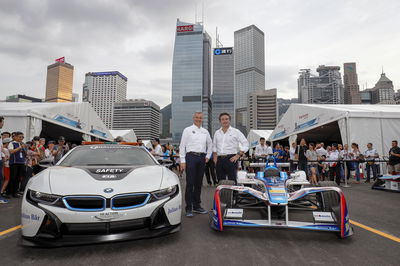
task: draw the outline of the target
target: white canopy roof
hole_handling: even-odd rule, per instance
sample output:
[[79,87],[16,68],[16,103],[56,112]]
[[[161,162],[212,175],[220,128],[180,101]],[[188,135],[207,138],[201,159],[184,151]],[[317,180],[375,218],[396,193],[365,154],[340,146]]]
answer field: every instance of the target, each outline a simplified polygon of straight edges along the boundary
[[248,142],[249,140],[250,148],[252,148],[259,144],[259,140],[262,136],[263,137],[267,140],[269,139],[271,134],[272,134],[273,130],[250,130],[249,134],[248,134],[247,138]]
[[[387,155],[392,140],[400,140],[400,105],[344,105],[314,104],[292,104],[280,121],[272,133],[270,139],[272,141],[276,141],[304,133],[313,132],[324,132],[324,134],[330,134],[329,130],[339,129],[342,142],[344,144],[358,143],[361,151],[364,151],[367,143],[371,142],[381,155]],[[320,135],[321,140],[325,139],[326,135]]]
[[118,136],[122,137],[125,142],[135,142],[137,141],[137,137],[132,128],[127,130],[110,130],[110,132],[114,138],[117,138]]
[[[85,135],[87,139],[90,135],[91,136],[103,139],[112,140],[112,136],[102,121],[88,102],[78,103],[16,103],[2,102],[0,105],[0,115],[5,117],[5,123],[3,131],[20,131],[25,133],[27,139],[29,139],[40,134],[42,130],[42,121],[45,121],[55,125],[63,127]],[[68,139],[68,135],[64,137]]]

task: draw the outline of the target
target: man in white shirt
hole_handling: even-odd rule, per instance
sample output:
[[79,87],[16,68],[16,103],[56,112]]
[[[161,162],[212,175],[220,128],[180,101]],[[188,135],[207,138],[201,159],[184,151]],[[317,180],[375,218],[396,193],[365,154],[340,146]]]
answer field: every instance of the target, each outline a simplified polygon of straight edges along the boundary
[[207,214],[208,212],[201,207],[201,190],[205,169],[205,165],[211,157],[212,149],[212,141],[209,132],[202,127],[203,116],[202,112],[196,112],[193,116],[193,125],[185,128],[183,132],[179,149],[180,153],[180,162],[181,171],[186,171],[186,189],[185,193],[186,211],[186,217],[194,217],[193,212],[196,213]]
[[218,180],[225,180],[227,176],[228,178],[236,183],[237,171],[237,161],[243,154],[247,152],[249,148],[249,144],[245,136],[237,129],[230,126],[231,116],[227,113],[222,113],[219,115],[219,119],[221,126],[221,128],[215,132],[213,143],[214,161],[216,164],[216,171]]
[[367,145],[367,149],[364,153],[365,160],[366,162],[366,166],[367,178],[365,182],[366,183],[370,183],[370,177],[371,167],[372,169],[373,175],[373,179],[376,180],[377,176],[377,167],[375,164],[375,159],[379,157],[379,155],[376,149],[373,148],[373,144],[372,143],[368,143]]
[[272,155],[273,153],[272,147],[270,147],[270,142],[266,142],[268,143],[266,145],[265,139],[266,138],[262,137],[260,139],[260,144],[257,145],[255,151],[255,156],[258,157],[262,157],[264,158],[269,155]]
[[318,144],[317,145],[317,150],[316,148],[317,155],[320,159],[323,155],[326,157],[328,156],[328,154],[326,150],[324,148],[324,143],[322,142]]
[[156,159],[157,160],[161,160],[162,157],[161,157],[163,154],[162,147],[161,147],[159,138],[155,138],[153,141],[153,144],[154,148],[151,152]]
[[[0,136],[0,189],[2,188],[3,174],[3,158],[2,160],[3,154],[3,146],[2,139]],[[4,117],[0,116],[0,132],[1,134],[1,130],[4,124]],[[0,195],[0,203],[8,203],[8,201],[2,197]]]
[[339,160],[340,154],[338,150],[338,145],[337,143],[333,143],[332,146],[332,150],[327,158],[327,160],[332,161],[329,163],[329,167],[330,179],[332,181],[336,181],[336,182],[339,187],[341,179],[340,170],[340,164]]

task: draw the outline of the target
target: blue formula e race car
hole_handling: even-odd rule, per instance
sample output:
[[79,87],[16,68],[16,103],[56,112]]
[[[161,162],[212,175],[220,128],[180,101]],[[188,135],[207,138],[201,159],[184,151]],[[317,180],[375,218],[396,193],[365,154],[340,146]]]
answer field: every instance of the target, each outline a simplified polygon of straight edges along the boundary
[[[261,169],[255,174],[247,173],[245,178],[238,178],[237,183],[229,180],[223,180],[217,188],[214,195],[213,209],[211,215],[211,227],[219,232],[227,228],[234,227],[248,227],[298,229],[333,232],[341,238],[352,236],[353,231],[350,225],[347,204],[343,193],[341,189],[328,182],[323,182],[318,186],[310,186],[304,177],[300,182],[294,179],[300,176],[305,177],[305,173],[301,171],[296,172],[288,176],[287,172],[280,171],[276,162],[272,163],[262,163]],[[261,166],[257,163],[250,166]],[[324,186],[328,184],[332,186]]]

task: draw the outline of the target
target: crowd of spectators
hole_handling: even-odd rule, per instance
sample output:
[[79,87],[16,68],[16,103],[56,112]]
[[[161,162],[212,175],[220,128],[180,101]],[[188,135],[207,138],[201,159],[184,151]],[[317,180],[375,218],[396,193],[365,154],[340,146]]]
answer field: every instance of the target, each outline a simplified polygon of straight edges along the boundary
[[347,144],[344,145],[336,143],[326,146],[323,142],[315,143],[311,142],[307,144],[306,139],[301,139],[300,143],[293,142],[290,146],[283,146],[279,143],[275,143],[274,148],[272,148],[271,143],[260,137],[260,143],[253,150],[252,156],[249,155],[252,160],[262,160],[274,157],[276,162],[286,162],[290,163],[289,171],[301,170],[305,171],[311,184],[316,184],[320,181],[330,180],[335,181],[338,185],[346,179],[350,178],[353,171],[355,179],[354,183],[359,184],[361,181],[360,169],[364,169],[366,174],[366,183],[371,182],[371,174],[374,181],[381,172],[379,159],[385,159],[388,167],[389,174],[396,174],[400,173],[400,151],[397,140],[393,140],[391,144],[391,148],[387,157],[386,156],[381,158],[372,143],[368,143],[364,150],[360,150],[358,143],[352,143],[350,148]]
[[[30,178],[41,171],[42,167],[38,163],[45,159],[55,164],[59,160],[67,153],[69,149],[74,147],[71,143],[67,143],[64,137],[60,136],[57,141],[49,140],[35,136],[32,140],[24,141],[24,133],[17,131],[13,132],[2,132],[0,142],[0,203],[8,203],[11,198],[18,198],[22,196],[25,188]],[[3,117],[0,117],[0,129],[2,128],[5,122]]]

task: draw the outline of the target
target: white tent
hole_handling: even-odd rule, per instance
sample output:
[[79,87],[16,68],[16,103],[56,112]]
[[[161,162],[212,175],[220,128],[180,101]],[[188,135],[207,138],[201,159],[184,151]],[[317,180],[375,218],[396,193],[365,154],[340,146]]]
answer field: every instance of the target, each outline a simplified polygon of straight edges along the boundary
[[280,121],[271,135],[270,140],[275,141],[286,139],[291,136],[297,135],[297,140],[303,137],[308,141],[339,141],[345,144],[358,143],[361,151],[365,151],[367,143],[371,142],[377,150],[380,156],[387,156],[391,145],[391,140],[400,140],[400,105],[336,105],[324,104],[320,105],[316,104],[292,104]]
[[122,137],[125,142],[135,142],[137,141],[137,137],[133,130],[131,129],[129,130],[110,130],[110,132],[114,138],[114,139],[118,137],[118,136]]
[[69,141],[73,141],[90,140],[96,138],[106,140],[112,140],[112,136],[102,121],[88,102],[78,103],[7,103],[2,102],[0,105],[0,116],[5,116],[5,124],[2,130],[11,132],[16,131],[22,131],[25,135],[25,140],[29,140],[36,136],[43,136],[55,140],[58,136],[63,135]]
[[262,136],[263,137],[267,140],[269,139],[271,134],[272,134],[273,130],[250,130],[249,135],[248,133],[247,139],[250,145],[250,149],[255,147],[255,146],[259,144],[259,140]]

